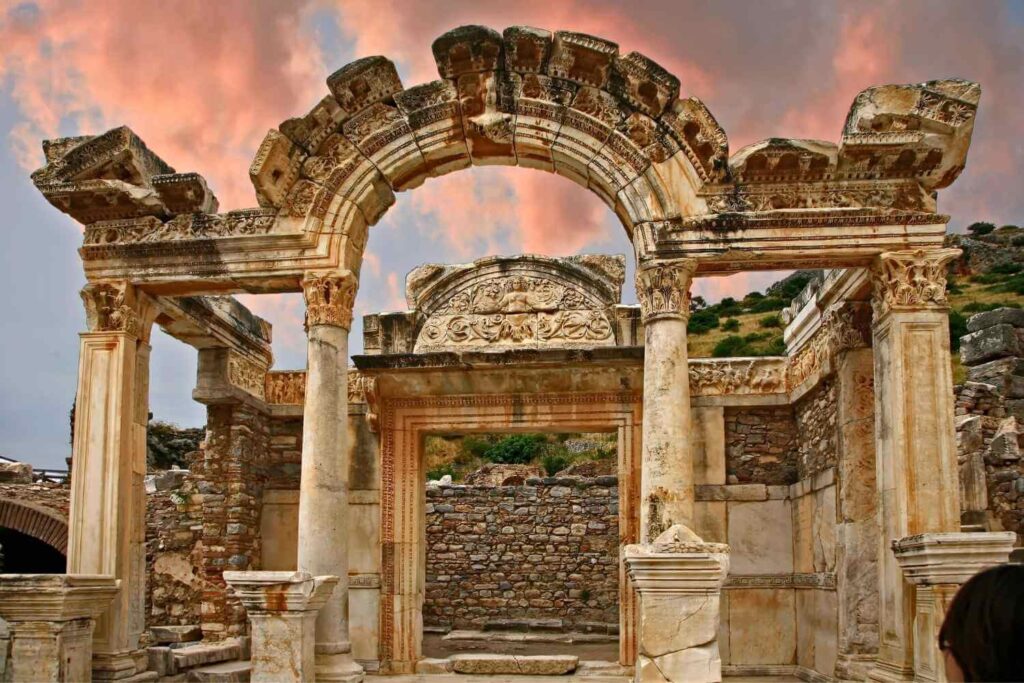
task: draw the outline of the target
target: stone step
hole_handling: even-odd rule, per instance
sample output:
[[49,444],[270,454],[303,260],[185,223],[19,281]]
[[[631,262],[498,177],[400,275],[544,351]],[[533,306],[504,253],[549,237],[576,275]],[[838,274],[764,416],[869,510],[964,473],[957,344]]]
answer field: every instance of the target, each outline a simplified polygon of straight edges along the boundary
[[176,673],[183,670],[225,662],[242,659],[244,655],[242,644],[236,639],[230,639],[222,642],[212,643],[201,643],[171,650],[170,655],[174,665],[168,673]]
[[194,642],[202,640],[202,631],[198,625],[169,625],[165,626],[154,626],[149,628],[149,632],[153,639],[154,644],[162,645],[174,643]]
[[186,678],[187,683],[250,683],[251,667],[250,660],[225,662],[196,668],[189,671]]
[[493,675],[498,674],[513,674],[539,676],[548,675],[562,675],[572,673],[578,667],[578,656],[566,655],[534,655],[530,656],[499,654],[458,654],[450,657],[451,671],[460,674]]

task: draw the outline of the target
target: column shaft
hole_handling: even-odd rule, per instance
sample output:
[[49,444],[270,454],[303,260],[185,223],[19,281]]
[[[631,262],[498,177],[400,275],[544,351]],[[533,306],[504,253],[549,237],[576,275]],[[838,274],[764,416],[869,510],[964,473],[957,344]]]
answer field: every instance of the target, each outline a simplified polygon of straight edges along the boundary
[[891,549],[892,541],[920,533],[959,531],[959,490],[953,418],[954,414],[945,285],[946,264],[960,253],[956,250],[883,253],[874,266],[873,330],[874,348],[876,467],[879,527],[879,661],[871,676],[879,680],[905,680],[913,675],[914,651],[913,618],[914,590],[904,579]]
[[636,285],[644,320],[645,337],[641,490],[641,543],[653,542],[664,531],[677,524],[692,528],[694,516],[694,474],[692,453],[689,445],[690,407],[687,342],[687,325],[690,304],[689,289],[695,265],[692,261],[652,262],[638,266]]
[[145,511],[146,431],[148,419],[149,346],[145,340],[152,322],[151,307],[127,284],[111,285],[89,285],[83,292],[91,332],[82,333],[73,448],[69,526],[68,573],[109,575],[121,580],[121,588],[108,609],[97,619],[93,649],[94,677],[101,680],[132,676],[136,671],[135,653],[144,627]]
[[347,547],[348,523],[348,429],[348,336],[356,288],[356,277],[347,271],[341,274],[309,274],[303,282],[307,306],[308,356],[304,412],[299,511],[298,569],[314,576],[338,576],[337,586],[316,616],[317,680],[359,680],[363,671],[352,660],[348,629],[348,570]]

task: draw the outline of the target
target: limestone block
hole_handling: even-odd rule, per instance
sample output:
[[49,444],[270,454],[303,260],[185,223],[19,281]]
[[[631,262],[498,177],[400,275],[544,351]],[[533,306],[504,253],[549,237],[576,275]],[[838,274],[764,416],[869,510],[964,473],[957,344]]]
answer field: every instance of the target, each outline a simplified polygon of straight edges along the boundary
[[990,311],[986,311],[974,315],[967,321],[967,328],[969,332],[976,332],[991,327],[1004,324],[1019,328],[1024,328],[1024,309],[1012,308],[1000,308]]
[[149,632],[153,642],[163,644],[189,642],[201,640],[202,636],[202,631],[198,625],[168,625],[166,626],[156,626],[150,627]]
[[19,462],[0,462],[0,483],[11,484],[31,484],[33,480],[33,469],[31,464]]
[[971,366],[1003,357],[1024,355],[1016,330],[1013,326],[1006,324],[998,324],[961,337],[961,346],[960,353],[962,362],[966,365]]
[[415,674],[445,674],[452,672],[452,663],[450,659],[425,658],[416,662]]
[[734,574],[758,574],[789,573],[793,572],[793,522],[789,500],[766,500],[759,502],[735,502],[729,504],[728,517],[728,543],[731,550],[731,569]]
[[538,675],[561,675],[573,672],[578,664],[578,657],[566,655],[546,655],[532,656],[481,654],[457,654],[450,658],[451,670],[460,674],[494,675],[507,674]]
[[792,589],[738,589],[729,591],[730,661],[731,665],[779,665],[795,663],[796,653],[795,597]]
[[1024,359],[1010,357],[995,360],[968,368],[967,373],[968,381],[988,384],[994,386],[996,391],[1008,398],[1024,398]]
[[990,443],[987,455],[990,459],[998,461],[1017,461],[1021,458],[1020,443],[1020,429],[1016,418],[1012,416],[1001,421],[995,435]]
[[717,643],[711,643],[664,655],[655,659],[642,655],[638,657],[639,666],[635,680],[641,682],[657,682],[680,681],[690,683],[717,683],[722,680],[721,671],[721,659]]

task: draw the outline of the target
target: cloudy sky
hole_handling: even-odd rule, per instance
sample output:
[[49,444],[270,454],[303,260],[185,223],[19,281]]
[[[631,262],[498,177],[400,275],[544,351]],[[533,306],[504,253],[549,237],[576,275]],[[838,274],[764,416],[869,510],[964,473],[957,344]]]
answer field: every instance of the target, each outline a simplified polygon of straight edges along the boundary
[[[1024,223],[1024,0],[938,0],[831,2],[816,0],[729,1],[459,0],[345,0],[341,2],[262,0],[89,0],[0,0],[0,289],[0,454],[56,468],[69,453],[67,416],[75,390],[79,332],[85,323],[78,292],[84,281],[76,252],[81,240],[80,226],[48,205],[29,183],[28,172],[42,164],[41,139],[97,132],[126,123],[178,171],[198,171],[208,179],[226,209],[255,205],[246,170],[267,129],[306,111],[326,93],[325,76],[355,58],[382,53],[395,61],[406,86],[437,78],[429,43],[448,29],[465,24],[484,24],[500,30],[513,23],[594,33],[649,56],[681,78],[683,94],[701,97],[726,129],[732,150],[770,136],[838,139],[847,108],[857,92],[870,85],[962,76],[982,83],[983,95],[967,171],[940,199],[940,210],[952,214],[951,229],[960,230],[971,222]],[[594,196],[560,177],[517,168],[478,168],[436,179],[403,196],[371,233],[356,314],[404,308],[404,273],[422,262],[462,262],[490,254],[535,253],[562,255],[584,252],[630,253],[616,217]],[[203,409],[189,399],[195,376],[195,351],[155,332],[151,404],[156,417],[189,426],[204,423]],[[305,366],[300,296],[246,297],[247,304],[274,323],[276,365],[285,369]],[[698,281],[697,290],[710,299],[762,288],[773,276],[742,276]],[[353,352],[361,347],[361,328],[353,330]],[[627,285],[624,300],[636,301]]]

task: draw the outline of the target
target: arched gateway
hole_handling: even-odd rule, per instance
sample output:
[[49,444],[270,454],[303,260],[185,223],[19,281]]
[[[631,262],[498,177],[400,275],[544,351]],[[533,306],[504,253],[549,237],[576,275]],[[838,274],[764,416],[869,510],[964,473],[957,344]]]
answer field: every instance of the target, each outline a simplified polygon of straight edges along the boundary
[[[258,653],[266,614],[320,607],[315,632],[318,679],[358,679],[348,640],[348,535],[346,399],[348,332],[367,232],[401,192],[437,176],[474,165],[517,165],[558,173],[593,191],[619,215],[635,251],[643,352],[639,481],[630,500],[638,515],[635,542],[624,549],[625,566],[639,592],[635,663],[637,680],[718,680],[720,591],[728,569],[728,545],[701,541],[715,536],[706,504],[747,491],[698,489],[691,442],[715,436],[704,416],[691,425],[691,394],[708,393],[703,407],[720,409],[723,396],[770,393],[769,402],[790,405],[827,377],[839,378],[839,465],[842,558],[830,572],[765,577],[737,571],[746,550],[734,547],[732,587],[835,588],[839,652],[826,676],[896,678],[935,671],[934,610],[961,574],[946,575],[941,590],[924,577],[944,560],[930,552],[936,543],[955,544],[973,567],[996,559],[1006,538],[960,533],[944,273],[957,251],[942,248],[947,217],[936,213],[936,191],[950,184],[964,167],[980,93],[976,83],[954,80],[870,88],[856,96],[838,142],[770,138],[729,155],[726,134],[699,100],[679,95],[679,80],[638,52],[620,56],[617,44],[588,35],[513,27],[501,33],[470,25],[442,35],[433,45],[440,80],[404,89],[391,62],[380,56],[355,61],[328,78],[329,93],[312,110],[269,131],[250,169],[259,207],[222,213],[201,175],[175,172],[128,129],[43,143],[47,162],[32,178],[47,200],[85,225],[81,256],[89,283],[83,291],[90,329],[82,335],[72,481],[69,572],[114,575],[122,585],[95,629],[92,669],[106,679],[134,675],[142,620],[143,496],[150,328],[154,323],[201,350],[197,399],[210,404],[212,430],[225,429],[206,453],[205,475],[228,496],[258,494],[245,459],[265,437],[250,426],[286,393],[302,408],[297,556],[300,571],[340,577],[336,585],[299,576],[223,572],[259,567],[258,550],[235,506],[212,494],[202,505],[227,522],[226,542],[207,551],[203,609],[210,638],[245,628],[223,588],[225,575],[249,610]],[[768,377],[747,363],[688,368],[685,336],[692,277],[755,269],[807,267],[837,268],[795,314],[787,333],[788,355]],[[306,377],[269,376],[269,328],[231,300],[207,295],[299,291],[306,295],[309,348]],[[407,574],[414,539],[381,540],[380,614],[416,625],[416,575]],[[381,642],[379,664],[385,670],[408,673],[416,667],[416,643]],[[287,653],[253,660],[310,677],[310,650],[297,646]],[[427,350],[453,330],[443,311],[431,311],[437,325],[418,328],[414,349]],[[379,501],[382,519],[392,519],[401,499],[385,492]],[[730,608],[735,650],[745,614],[738,599]],[[766,660],[732,655],[732,671],[748,671]],[[820,666],[813,655],[784,665],[806,673]],[[295,632],[296,644],[314,637],[308,624]],[[603,323],[595,319],[581,333],[600,336]],[[827,489],[824,477],[796,493]],[[920,587],[916,599],[898,563]],[[355,393],[374,395],[372,376]],[[395,344],[394,337],[380,337],[378,349]]]

